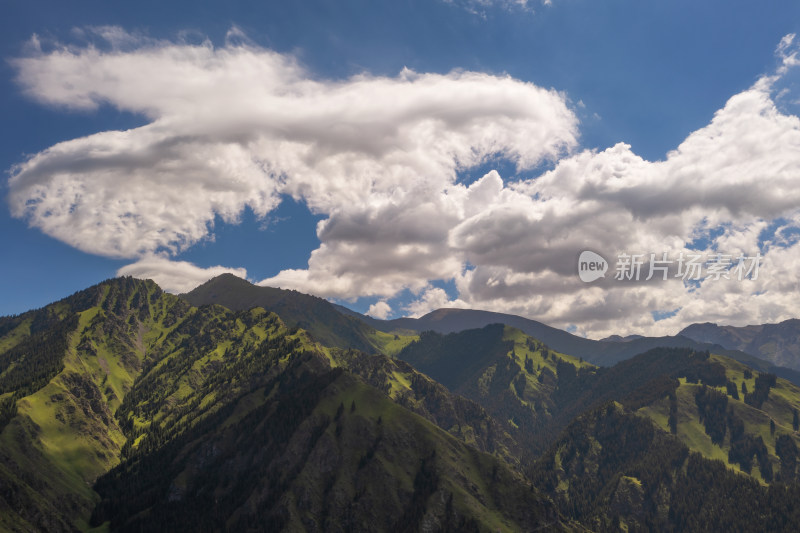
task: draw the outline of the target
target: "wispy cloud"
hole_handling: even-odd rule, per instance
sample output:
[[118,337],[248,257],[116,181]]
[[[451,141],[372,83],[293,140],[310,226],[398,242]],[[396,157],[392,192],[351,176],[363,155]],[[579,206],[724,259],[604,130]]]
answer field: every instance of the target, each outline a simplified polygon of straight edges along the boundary
[[486,17],[491,9],[499,9],[514,12],[523,12],[534,13],[534,6],[552,6],[552,0],[456,0],[441,0],[447,3],[465,9],[471,13],[482,17]]

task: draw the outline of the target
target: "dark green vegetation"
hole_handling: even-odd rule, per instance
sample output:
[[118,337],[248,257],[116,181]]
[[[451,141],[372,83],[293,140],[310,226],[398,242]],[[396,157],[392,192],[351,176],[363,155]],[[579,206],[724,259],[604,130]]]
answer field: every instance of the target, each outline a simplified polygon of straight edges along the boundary
[[630,412],[617,403],[610,403],[579,417],[528,473],[534,483],[553,496],[562,511],[596,531],[687,531],[695,532],[744,531],[796,531],[800,518],[800,509],[796,504],[800,495],[800,487],[795,483],[764,486],[754,479],[735,473],[718,461],[710,461],[664,432],[657,430],[649,421]]
[[602,531],[800,531],[798,468],[800,389],[762,367],[755,369],[724,356],[690,348],[655,348],[608,367],[598,367],[508,325],[494,324],[447,334],[401,328],[390,334],[342,313],[326,301],[293,292],[258,287],[223,275],[182,298],[163,293],[154,283],[127,278],[107,281],[39,310],[0,319],[0,531],[54,531],[472,531],[591,530]]
[[113,529],[136,531],[161,529],[190,531],[306,529],[312,531],[416,531],[425,526],[446,529],[478,528],[530,530],[543,525],[560,526],[555,507],[533,491],[519,476],[496,459],[471,448],[394,403],[373,388],[340,369],[309,372],[306,367],[315,357],[300,360],[253,392],[248,401],[259,406],[232,404],[150,453],[142,453],[101,479],[96,486],[103,498],[93,517],[97,523],[110,519]]

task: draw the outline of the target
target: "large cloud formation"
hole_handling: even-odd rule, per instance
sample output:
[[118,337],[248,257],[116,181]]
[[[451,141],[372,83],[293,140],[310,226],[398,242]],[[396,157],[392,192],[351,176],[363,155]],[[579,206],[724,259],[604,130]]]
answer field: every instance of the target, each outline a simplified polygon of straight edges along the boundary
[[[418,297],[405,310],[416,315],[449,304],[518,313],[595,336],[625,332],[670,333],[691,321],[762,322],[799,315],[796,235],[800,220],[800,118],[781,110],[775,86],[797,62],[792,35],[778,46],[779,68],[745,91],[732,97],[707,126],[693,133],[662,161],[646,161],[622,143],[601,151],[577,151],[578,122],[565,95],[508,77],[461,71],[426,75],[406,70],[395,77],[357,76],[342,80],[318,80],[290,57],[248,44],[229,42],[223,46],[147,40],[110,27],[89,32],[92,44],[44,47],[34,40],[32,53],[15,61],[19,83],[30,97],[50,106],[92,110],[106,105],[145,116],[148,124],[128,131],[107,131],[53,145],[14,168],[8,185],[11,213],[72,246],[91,253],[137,260],[122,271],[155,279],[178,291],[197,281],[217,273],[168,259],[212,234],[215,215],[234,224],[247,206],[264,218],[287,193],[325,217],[316,228],[321,245],[312,252],[306,269],[285,271],[261,282],[336,298],[378,297],[370,312],[383,317],[398,307],[392,299],[409,290]],[[708,280],[689,285],[674,277],[662,282],[623,283],[607,278],[587,286],[576,275],[576,258],[582,249],[596,250],[612,261],[618,253],[711,252],[765,256],[758,280]],[[522,178],[506,182],[494,170],[470,185],[458,182],[459,174],[498,156],[514,161]],[[453,299],[430,283],[437,280],[453,281],[459,294]],[[546,160],[556,165],[540,176],[526,174]]]

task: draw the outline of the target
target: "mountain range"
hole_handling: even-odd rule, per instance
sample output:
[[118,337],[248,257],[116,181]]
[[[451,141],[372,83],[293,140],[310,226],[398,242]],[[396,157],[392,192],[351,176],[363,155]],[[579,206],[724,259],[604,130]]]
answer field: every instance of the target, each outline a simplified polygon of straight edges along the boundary
[[[402,318],[391,320],[380,320],[354,312],[342,306],[336,306],[339,311],[349,316],[357,318],[381,332],[419,332],[428,330],[443,333],[449,333],[482,327],[494,323],[501,323],[515,327],[533,337],[541,340],[556,350],[583,358],[597,365],[609,366],[655,347],[677,347],[722,354],[760,370],[774,373],[800,386],[800,355],[794,359],[787,357],[780,359],[775,357],[763,358],[765,354],[757,355],[745,350],[748,346],[731,342],[720,335],[703,337],[694,334],[691,326],[675,336],[651,337],[632,335],[624,338],[619,336],[599,340],[587,339],[521,316],[478,310],[442,308],[431,312],[419,318]],[[792,345],[800,354],[800,330]]]
[[225,274],[182,296],[167,294],[151,281],[121,278],[106,281],[43,308],[0,319],[0,529],[12,531],[740,531],[794,531],[800,529],[798,466],[800,387],[784,377],[796,375],[737,349],[684,336],[593,341],[520,317],[477,311],[442,309],[418,319],[376,320],[297,292],[255,286]]
[[726,348],[745,352],[768,361],[775,365],[791,368],[795,370],[800,370],[800,319],[791,319],[775,324],[751,325],[742,327],[722,326],[710,323],[692,324],[681,331],[680,335],[690,338],[698,342],[717,344]]

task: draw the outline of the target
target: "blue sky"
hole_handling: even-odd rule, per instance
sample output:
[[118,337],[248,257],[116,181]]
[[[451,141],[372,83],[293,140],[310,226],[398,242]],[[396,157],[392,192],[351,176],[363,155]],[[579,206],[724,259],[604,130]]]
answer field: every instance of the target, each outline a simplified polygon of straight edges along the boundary
[[[14,166],[60,142],[104,132],[140,128],[153,120],[146,113],[114,102],[115,95],[88,109],[31,95],[17,78],[23,67],[13,59],[31,56],[30,40],[35,34],[44,44],[43,57],[62,45],[85,51],[90,41],[107,50],[90,28],[114,27],[139,40],[120,53],[135,54],[140,47],[209,41],[217,50],[241,44],[297,60],[307,78],[331,87],[359,75],[395,79],[405,67],[419,74],[447,74],[457,70],[482,73],[556,91],[576,122],[576,140],[520,169],[510,162],[514,150],[459,171],[458,183],[467,187],[495,168],[508,188],[516,180],[533,180],[565,158],[590,150],[601,152],[622,142],[630,145],[630,152],[652,164],[665,160],[691,133],[706,127],[733,96],[745,92],[780,65],[776,50],[783,37],[800,30],[800,5],[796,2],[664,2],[553,0],[551,4],[428,0],[389,2],[298,1],[292,2],[8,2],[0,10],[0,52],[5,60],[0,67],[0,164],[10,177]],[[584,320],[602,325],[592,328],[578,323],[578,331],[602,333],[625,322],[631,312],[650,321],[660,310],[685,307],[668,295],[644,309],[632,308],[611,312],[583,289],[564,289],[571,299],[594,312],[570,313],[541,301],[531,304],[498,294],[485,295],[478,284],[482,253],[475,250],[444,259],[430,272],[408,272],[417,282],[403,286],[392,272],[365,270],[364,276],[387,280],[378,287],[356,282],[328,292],[311,283],[296,286],[365,310],[380,300],[387,303],[386,317],[420,312],[440,301],[517,312],[565,327]],[[189,263],[202,269],[221,265],[245,270],[252,282],[276,278],[281,272],[306,270],[311,253],[322,245],[316,224],[331,217],[331,228],[342,208],[323,205],[298,192],[293,199],[278,190],[285,200],[261,219],[247,206],[227,222],[217,214],[208,235],[178,250],[150,249],[171,261]],[[0,273],[0,314],[11,314],[40,306],[111,276],[140,257],[106,254],[47,230],[29,227],[29,220],[13,217],[7,204],[0,211],[0,233],[5,251]],[[747,316],[720,314],[714,320],[768,320],[796,315],[796,309],[772,301]],[[497,272],[485,276],[486,287],[496,286],[500,266],[552,286],[545,276],[558,267],[518,267],[510,261],[489,264]],[[754,209],[752,224],[779,218],[791,226],[792,205],[771,214]],[[385,239],[384,232],[352,240]],[[371,220],[366,209],[352,220]],[[639,246],[653,242],[654,237],[629,244]],[[690,222],[685,239],[693,242]],[[788,75],[780,80],[794,90]],[[449,275],[446,265],[460,265]],[[621,246],[612,238],[607,246]]]

